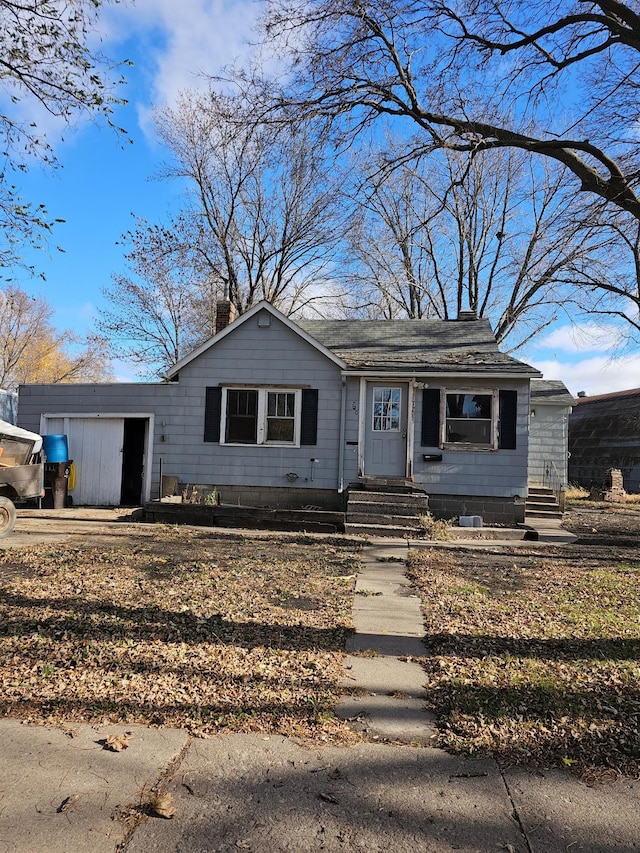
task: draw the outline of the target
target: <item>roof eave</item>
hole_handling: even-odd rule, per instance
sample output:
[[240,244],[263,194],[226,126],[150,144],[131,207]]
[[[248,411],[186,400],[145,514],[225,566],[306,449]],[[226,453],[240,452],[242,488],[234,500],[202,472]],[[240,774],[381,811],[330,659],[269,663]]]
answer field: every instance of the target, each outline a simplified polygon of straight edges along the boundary
[[375,368],[365,369],[346,368],[341,372],[348,377],[355,377],[404,378],[409,379],[419,377],[431,377],[438,378],[443,377],[456,379],[473,378],[502,379],[526,379],[538,378],[543,375],[534,369],[525,371],[498,371],[494,370],[486,371],[481,370],[455,371],[428,369],[398,370],[394,371],[384,370],[379,370]]

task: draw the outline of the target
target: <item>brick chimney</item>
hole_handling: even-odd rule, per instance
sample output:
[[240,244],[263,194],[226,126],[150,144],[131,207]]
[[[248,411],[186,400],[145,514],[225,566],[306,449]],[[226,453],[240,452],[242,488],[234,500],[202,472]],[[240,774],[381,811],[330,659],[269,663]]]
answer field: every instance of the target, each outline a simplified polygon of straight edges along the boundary
[[218,300],[216,304],[216,316],[215,333],[217,334],[235,320],[237,315],[235,305],[228,299]]
[[473,310],[460,310],[457,317],[458,321],[474,321],[478,319],[476,311],[472,309]]

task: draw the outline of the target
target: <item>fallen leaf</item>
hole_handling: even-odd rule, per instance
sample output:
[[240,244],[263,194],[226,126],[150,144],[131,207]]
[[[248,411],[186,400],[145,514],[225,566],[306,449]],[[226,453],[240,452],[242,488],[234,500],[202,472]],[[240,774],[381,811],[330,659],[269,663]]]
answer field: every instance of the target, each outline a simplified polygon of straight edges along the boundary
[[158,816],[167,819],[171,819],[175,814],[176,810],[173,804],[173,795],[168,792],[154,796],[150,801],[150,806],[153,813]]
[[105,740],[103,748],[111,751],[118,752],[128,748],[129,744],[129,741],[133,735],[129,732],[124,733],[108,735]]

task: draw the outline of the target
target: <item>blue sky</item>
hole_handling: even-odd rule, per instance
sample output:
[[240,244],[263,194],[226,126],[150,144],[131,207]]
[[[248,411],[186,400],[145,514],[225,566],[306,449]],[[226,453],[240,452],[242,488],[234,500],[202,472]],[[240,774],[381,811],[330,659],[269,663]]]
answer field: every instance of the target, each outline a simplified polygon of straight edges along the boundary
[[[49,125],[49,133],[62,167],[54,173],[37,167],[23,179],[24,194],[29,200],[45,203],[51,215],[67,221],[57,227],[49,251],[24,255],[46,275],[46,281],[22,275],[18,284],[31,293],[44,295],[55,308],[55,324],[82,333],[91,330],[103,299],[102,290],[110,284],[112,274],[124,270],[123,247],[117,244],[121,235],[133,225],[132,214],[155,221],[162,220],[175,203],[179,187],[152,178],[164,155],[154,138],[151,120],[153,107],[171,103],[181,90],[202,84],[202,72],[214,73],[223,65],[250,56],[251,29],[262,4],[254,0],[139,0],[135,3],[106,8],[100,23],[104,51],[112,57],[131,60],[135,66],[123,69],[127,82],[122,94],[130,103],[116,112],[115,122],[126,128],[133,144],[118,139],[108,128],[89,125],[64,133],[64,142],[56,142],[57,128]],[[562,379],[574,394],[584,389],[590,395],[640,386],[640,347],[622,359],[611,360],[610,353],[615,345],[615,331],[585,326],[576,332],[560,324],[518,356],[538,368],[550,379]],[[119,362],[114,366],[118,379],[136,379],[134,368]],[[55,250],[56,243],[64,248],[64,254]]]

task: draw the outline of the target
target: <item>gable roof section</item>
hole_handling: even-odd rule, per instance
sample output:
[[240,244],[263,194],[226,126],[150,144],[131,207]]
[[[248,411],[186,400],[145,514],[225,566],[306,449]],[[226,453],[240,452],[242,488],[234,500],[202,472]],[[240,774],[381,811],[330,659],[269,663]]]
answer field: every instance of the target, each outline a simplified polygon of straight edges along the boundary
[[235,331],[259,312],[265,310],[281,322],[288,328],[342,369],[346,366],[342,359],[311,336],[299,325],[293,322],[270,304],[263,300],[254,306],[218,333],[209,339],[189,354],[179,361],[167,371],[167,377],[171,379],[177,376],[181,369],[199,357],[225,337]]
[[640,388],[638,388],[585,397],[578,398],[576,407],[571,417],[572,424],[581,419],[604,417],[611,419],[616,419],[628,416],[634,416],[636,423],[636,432],[640,426]]
[[505,354],[500,352],[489,322],[485,319],[452,321],[434,320],[301,320],[297,324],[318,341],[341,358],[350,369],[364,372],[387,371],[427,373],[452,372],[472,375],[498,373],[519,376],[541,376],[536,369]]
[[570,393],[562,381],[558,380],[538,380],[534,379],[531,383],[531,402],[537,405],[561,405],[567,407],[575,406],[577,401]]
[[598,395],[586,396],[579,397],[577,401],[579,405],[591,404],[601,400],[604,404],[608,401],[621,401],[626,400],[633,402],[640,399],[640,388],[616,391]]
[[261,311],[268,312],[339,367],[359,373],[449,373],[475,375],[497,374],[518,377],[534,377],[542,375],[536,369],[501,352],[487,319],[454,321],[432,320],[291,320],[266,301],[261,301],[220,332],[175,364],[167,373],[168,378],[175,378],[184,367],[202,355]]

